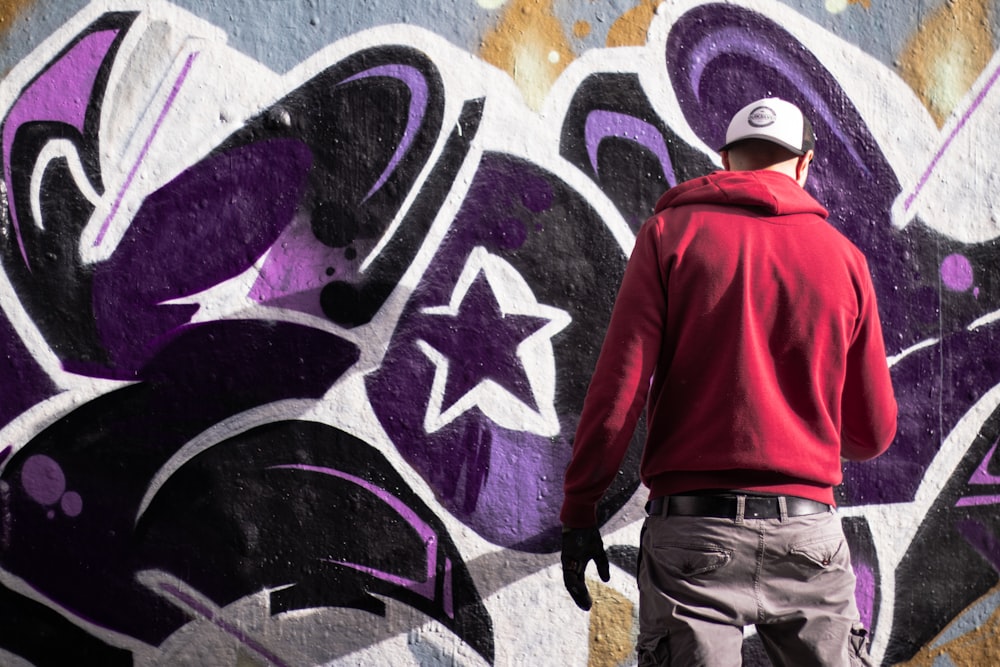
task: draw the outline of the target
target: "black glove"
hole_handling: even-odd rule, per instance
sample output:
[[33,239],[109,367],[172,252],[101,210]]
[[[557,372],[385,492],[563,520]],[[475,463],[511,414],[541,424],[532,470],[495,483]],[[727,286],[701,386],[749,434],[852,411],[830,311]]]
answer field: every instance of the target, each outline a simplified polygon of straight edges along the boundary
[[610,578],[609,563],[598,527],[578,529],[564,529],[562,536],[562,548],[561,559],[564,584],[577,606],[586,611],[591,609],[592,601],[586,585],[584,575],[587,564],[590,560],[594,561],[602,581],[607,582]]

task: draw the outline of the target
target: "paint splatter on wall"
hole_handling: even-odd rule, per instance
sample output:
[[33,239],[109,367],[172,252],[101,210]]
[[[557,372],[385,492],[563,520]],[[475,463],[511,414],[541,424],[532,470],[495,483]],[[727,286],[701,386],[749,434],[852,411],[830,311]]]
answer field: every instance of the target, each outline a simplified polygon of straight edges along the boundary
[[553,14],[552,0],[511,0],[505,4],[504,11],[496,27],[485,36],[480,54],[484,60],[493,64],[509,74],[518,86],[530,107],[539,109],[550,88],[560,74],[574,57],[563,25]]

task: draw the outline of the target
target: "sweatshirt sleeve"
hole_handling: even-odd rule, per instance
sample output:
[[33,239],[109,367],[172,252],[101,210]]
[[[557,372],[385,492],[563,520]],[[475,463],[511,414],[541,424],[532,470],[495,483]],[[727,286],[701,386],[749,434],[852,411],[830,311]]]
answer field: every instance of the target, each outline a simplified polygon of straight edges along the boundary
[[844,459],[860,461],[871,459],[885,452],[895,436],[897,424],[897,407],[886,357],[883,337],[874,290],[865,263],[864,268],[864,295],[857,333],[848,354],[842,405],[841,454]]
[[650,380],[659,356],[666,306],[664,284],[658,248],[662,221],[654,217],[641,228],[625,271],[596,367],[590,383],[573,443],[572,457],[566,471],[564,486],[564,499],[560,516],[564,526],[574,528],[596,526],[596,505],[616,475],[623,459],[646,401]]

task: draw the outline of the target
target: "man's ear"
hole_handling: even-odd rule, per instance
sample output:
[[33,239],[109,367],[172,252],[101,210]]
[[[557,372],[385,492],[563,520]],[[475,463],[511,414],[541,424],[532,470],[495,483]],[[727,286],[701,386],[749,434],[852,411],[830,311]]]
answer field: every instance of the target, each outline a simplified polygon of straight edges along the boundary
[[729,154],[729,150],[720,151],[720,155],[722,162],[723,167],[725,171],[731,171],[730,165]]
[[797,181],[803,188],[807,177],[810,164],[814,158],[814,150],[810,150],[798,158],[796,164],[796,169],[795,173]]

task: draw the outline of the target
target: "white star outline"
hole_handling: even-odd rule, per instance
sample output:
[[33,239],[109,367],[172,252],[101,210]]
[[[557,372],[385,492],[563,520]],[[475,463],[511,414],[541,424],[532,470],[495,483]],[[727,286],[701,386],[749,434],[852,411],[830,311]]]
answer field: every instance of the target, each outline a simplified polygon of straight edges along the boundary
[[433,434],[476,406],[485,416],[500,426],[512,430],[529,432],[548,437],[556,436],[560,431],[559,419],[554,406],[556,371],[555,359],[551,339],[571,323],[572,318],[566,311],[539,303],[529,285],[515,268],[500,257],[490,254],[485,247],[475,247],[469,255],[454,288],[448,305],[424,308],[421,312],[427,315],[457,316],[463,301],[479,274],[483,274],[493,293],[502,314],[525,315],[550,320],[545,325],[520,342],[515,353],[524,368],[538,411],[526,404],[493,380],[483,379],[442,413],[450,360],[422,339],[415,343],[436,367],[424,421],[424,430]]

